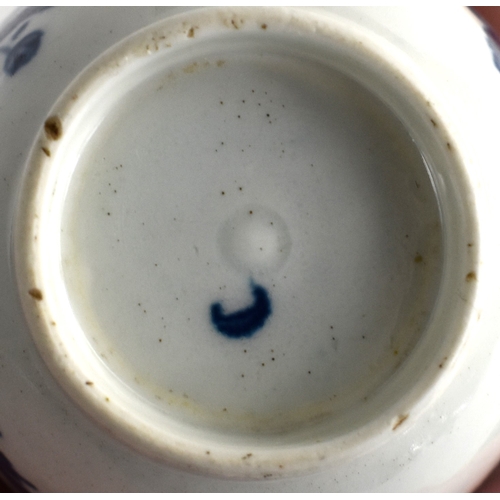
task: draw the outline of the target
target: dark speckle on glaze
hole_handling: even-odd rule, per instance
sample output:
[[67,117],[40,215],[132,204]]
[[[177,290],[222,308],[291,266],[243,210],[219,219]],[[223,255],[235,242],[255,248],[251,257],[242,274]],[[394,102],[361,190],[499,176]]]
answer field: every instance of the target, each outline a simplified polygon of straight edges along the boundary
[[6,456],[0,451],[0,470],[3,477],[10,483],[15,487],[20,490],[24,490],[29,489],[33,491],[38,491],[38,489],[31,483],[20,475],[15,469],[12,464]]
[[244,309],[232,313],[226,314],[220,302],[215,303],[211,305],[211,317],[212,323],[218,332],[230,338],[246,338],[250,337],[263,327],[272,312],[270,297],[266,289],[259,285],[251,282],[252,292],[254,299],[253,304]]
[[35,30],[25,36],[20,40],[10,49],[2,48],[2,52],[6,52],[7,56],[4,65],[4,71],[7,75],[12,76],[20,69],[31,61],[36,55],[39,49],[44,32],[41,30]]

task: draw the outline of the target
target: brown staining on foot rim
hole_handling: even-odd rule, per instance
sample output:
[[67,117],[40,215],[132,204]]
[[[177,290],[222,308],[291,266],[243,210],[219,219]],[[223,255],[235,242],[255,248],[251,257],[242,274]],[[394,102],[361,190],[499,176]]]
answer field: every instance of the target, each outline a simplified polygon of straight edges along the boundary
[[43,147],[41,148],[43,152],[44,152],[47,157],[50,157],[51,155],[51,154],[50,150],[46,147]]
[[41,290],[37,288],[33,288],[28,291],[29,295],[33,297],[34,299],[39,301],[43,300],[43,294]]
[[392,428],[393,432],[394,431],[399,427],[408,419],[409,415],[407,414],[403,415],[399,415],[395,423]]
[[475,272],[472,271],[467,274],[465,279],[468,283],[470,282],[477,281],[477,276]]
[[59,140],[62,135],[62,125],[61,121],[58,116],[52,116],[47,119],[44,124],[44,130],[46,135],[48,139],[53,140]]
[[439,365],[438,364],[439,369],[442,369],[444,365],[448,359],[447,355],[446,358],[445,356]]
[[233,15],[232,19],[227,19],[227,18],[223,20],[224,23],[227,27],[235,29],[240,29],[244,23],[244,20]]

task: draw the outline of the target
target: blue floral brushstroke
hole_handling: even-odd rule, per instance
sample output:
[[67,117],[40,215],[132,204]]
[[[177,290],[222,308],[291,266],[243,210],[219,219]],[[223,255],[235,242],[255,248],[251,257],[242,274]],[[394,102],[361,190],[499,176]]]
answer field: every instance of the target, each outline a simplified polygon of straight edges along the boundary
[[480,24],[486,35],[486,39],[489,47],[492,54],[493,61],[496,68],[500,71],[500,40],[497,34],[485,20],[482,15],[475,11],[473,7],[468,7],[469,11],[479,20]]
[[488,44],[492,52],[493,61],[497,69],[500,71],[500,39],[496,33],[490,27],[486,25],[484,28],[487,35]]
[[[34,30],[12,46],[5,46],[0,47],[0,53],[6,54],[3,70],[7,75],[12,76],[20,69],[31,61],[36,55],[40,47],[42,37],[44,33],[42,30]],[[5,44],[9,38],[11,43],[15,42],[18,38],[27,28],[32,17],[51,8],[46,6],[40,6],[38,7],[30,7],[19,9],[7,20],[3,23],[3,27],[0,31],[0,42]]]
[[41,44],[41,40],[44,33],[42,30],[36,30],[26,35],[11,48],[5,47],[0,48],[0,51],[7,54],[3,69],[7,75],[12,76],[35,57]]
[[[20,9],[13,14],[9,19],[2,23],[2,27],[0,30],[0,42],[2,43],[9,37],[13,30],[16,30],[16,33],[11,38],[11,40],[14,40],[26,26],[25,21],[36,15],[41,13],[49,9],[54,8],[49,6],[39,6],[35,7],[28,7]],[[19,25],[24,22],[22,29],[18,28]]]
[[38,491],[38,489],[31,483],[20,475],[15,469],[12,464],[4,454],[0,451],[0,470],[2,475],[8,483],[22,491],[27,491],[27,489],[34,491]]
[[234,339],[250,337],[263,327],[272,313],[271,301],[268,293],[265,288],[255,283],[251,282],[252,294],[254,300],[253,304],[244,309],[231,313],[226,314],[220,302],[212,304],[210,310],[212,323],[219,333]]

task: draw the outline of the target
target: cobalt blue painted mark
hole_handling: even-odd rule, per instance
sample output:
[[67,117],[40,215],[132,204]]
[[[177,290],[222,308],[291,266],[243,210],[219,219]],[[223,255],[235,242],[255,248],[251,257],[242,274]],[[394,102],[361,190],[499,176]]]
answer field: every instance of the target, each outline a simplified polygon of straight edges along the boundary
[[12,76],[20,69],[31,61],[36,55],[39,49],[41,43],[41,39],[44,34],[43,30],[35,30],[25,36],[20,40],[11,48],[2,47],[0,51],[7,53],[7,56],[3,68],[5,73]]
[[10,37],[13,31],[18,29],[18,26],[23,23],[28,19],[45,11],[54,8],[49,6],[40,6],[38,7],[28,7],[21,9],[17,10],[17,15],[14,15],[4,22],[3,21],[0,30],[0,42],[4,42],[8,37]]
[[483,26],[487,36],[488,44],[490,48],[492,53],[493,61],[497,69],[500,71],[500,40],[496,33],[494,32],[492,28],[487,25]]
[[252,293],[255,302],[247,308],[228,314],[225,313],[222,306],[219,302],[212,304],[211,309],[211,319],[214,326],[221,334],[231,338],[246,338],[250,337],[263,327],[272,312],[271,301],[268,293],[265,288],[251,281]]
[[21,491],[25,491],[30,490],[38,491],[38,489],[31,483],[20,475],[15,469],[12,464],[4,454],[0,451],[0,470],[2,475],[12,486]]

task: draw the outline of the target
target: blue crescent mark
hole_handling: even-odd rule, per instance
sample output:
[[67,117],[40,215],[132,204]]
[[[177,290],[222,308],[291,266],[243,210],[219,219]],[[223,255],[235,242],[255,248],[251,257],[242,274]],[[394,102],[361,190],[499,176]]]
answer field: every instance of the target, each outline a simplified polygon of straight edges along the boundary
[[222,334],[231,338],[246,338],[250,337],[263,327],[272,312],[271,301],[268,293],[265,288],[252,282],[251,284],[254,300],[253,304],[244,309],[231,313],[226,314],[220,302],[215,303],[211,305],[211,320],[215,328]]

